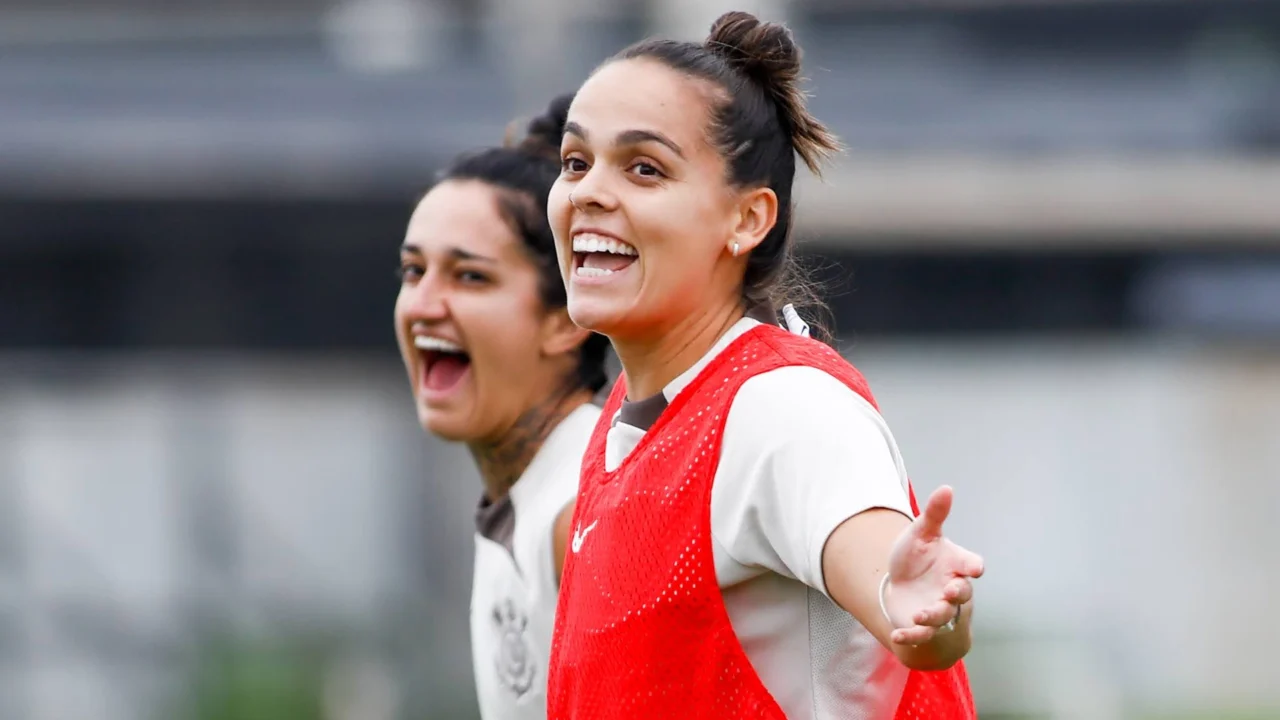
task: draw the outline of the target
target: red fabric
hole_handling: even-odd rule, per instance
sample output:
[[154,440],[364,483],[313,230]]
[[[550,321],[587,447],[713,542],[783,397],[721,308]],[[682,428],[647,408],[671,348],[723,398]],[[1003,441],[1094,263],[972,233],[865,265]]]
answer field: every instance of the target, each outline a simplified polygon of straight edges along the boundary
[[[548,717],[552,720],[605,720],[629,718],[784,718],[783,713],[750,664],[730,624],[715,575],[710,528],[710,493],[720,454],[721,436],[733,397],[742,384],[752,376],[788,365],[809,365],[829,372],[875,405],[864,378],[828,346],[764,325],[741,336],[716,358],[678,395],[615,473],[605,472],[605,436],[625,394],[625,378],[619,378],[588,446],[572,529],[574,535],[563,572],[549,672]],[[962,664],[941,673],[911,672],[896,719],[964,720],[976,717]]]

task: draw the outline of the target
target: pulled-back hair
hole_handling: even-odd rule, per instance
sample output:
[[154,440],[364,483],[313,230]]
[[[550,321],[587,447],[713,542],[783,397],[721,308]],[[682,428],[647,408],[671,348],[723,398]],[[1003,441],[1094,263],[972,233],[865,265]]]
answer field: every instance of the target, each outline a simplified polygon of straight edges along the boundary
[[[792,194],[797,154],[813,173],[820,175],[823,160],[841,147],[835,136],[809,113],[800,83],[801,52],[788,28],[780,24],[763,22],[747,12],[728,12],[716,20],[703,44],[661,39],[645,40],[620,52],[614,60],[652,59],[691,77],[707,81],[719,90],[711,108],[710,139],[726,161],[729,183],[736,187],[769,187],[779,199],[776,224],[749,255],[741,292],[748,307],[789,303],[825,314],[826,308],[795,257],[792,237],[793,209]],[[817,324],[818,333],[831,340],[821,323]]]
[[[505,145],[459,156],[437,176],[436,183],[452,180],[476,180],[497,189],[500,212],[515,233],[519,236],[528,255],[539,269],[541,301],[549,309],[564,308],[567,303],[566,291],[558,266],[554,239],[546,214],[549,191],[560,173],[560,146],[567,115],[573,96],[565,95],[553,99],[545,113],[529,122],[523,138],[518,140],[509,132]],[[597,392],[607,384],[606,357],[609,341],[605,336],[591,333],[580,349],[576,380],[578,386]]]

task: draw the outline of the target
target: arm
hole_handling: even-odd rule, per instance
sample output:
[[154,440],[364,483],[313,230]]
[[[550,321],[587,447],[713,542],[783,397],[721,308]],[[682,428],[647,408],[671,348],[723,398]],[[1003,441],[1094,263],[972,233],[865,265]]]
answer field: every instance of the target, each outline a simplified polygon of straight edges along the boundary
[[570,540],[570,534],[574,509],[576,504],[576,500],[568,503],[557,516],[553,525],[553,553],[555,576],[557,585],[561,579],[566,553]]
[[[823,551],[822,564],[830,597],[852,614],[908,667],[918,670],[946,670],[966,655],[971,646],[972,585],[969,579],[982,575],[982,559],[942,536],[942,524],[950,510],[952,491],[942,487],[931,496],[922,515],[913,522],[894,511],[875,509],[853,516],[840,525],[830,536]],[[891,624],[880,605],[880,584],[886,572],[891,576],[885,588],[885,609],[893,620]],[[939,633],[939,628],[955,618],[955,630]]]
[[[786,368],[755,377],[743,385],[727,417],[721,461],[713,494],[713,531],[726,551],[741,565],[762,567],[799,580],[827,594],[913,670],[947,667],[968,652],[971,586],[958,578],[942,579],[941,568],[926,564],[941,551],[975,560],[980,575],[981,560],[941,537],[941,522],[950,506],[950,489],[934,494],[923,519],[913,522],[901,458],[888,426],[873,408],[836,379],[814,368]],[[886,571],[893,569],[892,580],[886,588],[886,607],[895,622],[886,621],[880,606],[879,589]],[[954,617],[958,604],[965,607],[955,632],[935,632]],[[926,608],[931,613],[920,626],[915,617]]]

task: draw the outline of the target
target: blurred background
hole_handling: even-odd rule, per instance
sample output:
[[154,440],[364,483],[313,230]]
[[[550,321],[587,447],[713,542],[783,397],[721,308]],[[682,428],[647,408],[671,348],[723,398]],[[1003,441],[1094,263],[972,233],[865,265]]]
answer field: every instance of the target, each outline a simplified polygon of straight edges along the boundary
[[959,490],[952,533],[988,557],[970,669],[983,718],[1280,718],[1280,545],[1275,528],[1280,509],[1280,2],[1262,0],[278,0],[4,0],[0,5],[0,718],[20,720],[459,720],[476,717],[466,620],[477,477],[465,453],[422,436],[391,334],[397,248],[413,202],[446,157],[500,140],[510,119],[531,116],[622,45],[656,32],[697,40],[723,9],[746,9],[789,22],[804,47],[816,110],[851,146],[823,183],[802,182],[798,236],[827,281],[842,349],[870,378],[921,493],[947,482]]

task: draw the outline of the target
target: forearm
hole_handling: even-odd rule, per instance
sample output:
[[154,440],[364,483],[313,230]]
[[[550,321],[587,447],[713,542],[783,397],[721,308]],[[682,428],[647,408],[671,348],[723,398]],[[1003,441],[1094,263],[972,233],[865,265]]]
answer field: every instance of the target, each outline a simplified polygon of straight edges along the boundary
[[874,509],[848,519],[831,534],[827,541],[822,555],[824,578],[828,595],[842,608],[849,613],[883,645],[896,653],[891,636],[896,627],[882,612],[879,600],[879,588],[887,570],[893,539],[911,522],[899,513],[881,509]]
[[[967,654],[972,640],[970,622],[972,611],[971,588],[943,600],[945,586],[952,583],[967,588],[968,580],[952,578],[949,584],[939,579],[936,594],[920,597],[918,585],[914,599],[909,593],[895,598],[893,582],[886,583],[883,605],[880,596],[881,583],[888,570],[894,540],[911,522],[898,513],[885,510],[870,510],[847,520],[828,538],[823,553],[824,577],[828,594],[872,634],[906,666],[916,670],[942,670],[953,665]],[[961,607],[953,630],[930,630],[942,625],[955,616],[956,604]],[[913,617],[912,612],[926,614]]]

